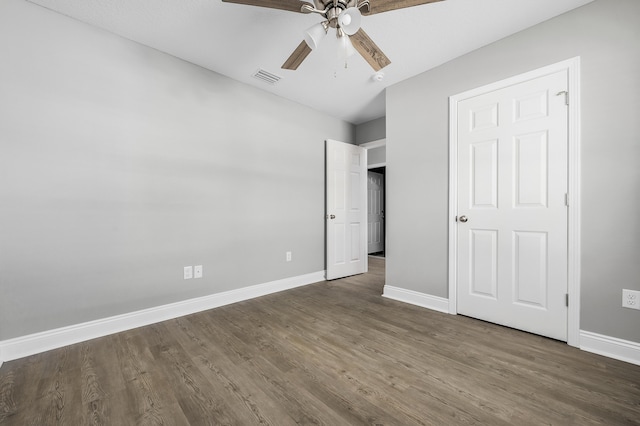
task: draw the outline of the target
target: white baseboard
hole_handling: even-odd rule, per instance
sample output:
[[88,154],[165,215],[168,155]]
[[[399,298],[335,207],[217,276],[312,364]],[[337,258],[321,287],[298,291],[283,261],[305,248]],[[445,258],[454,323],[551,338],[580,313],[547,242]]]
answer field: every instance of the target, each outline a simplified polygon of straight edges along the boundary
[[314,273],[283,279],[179,302],[65,327],[24,336],[7,340],[0,341],[0,366],[5,362],[69,345],[155,323],[262,296],[318,282],[325,280],[325,270]]
[[[582,330],[580,332],[580,349],[589,352],[637,365],[640,365],[640,343],[625,340],[595,333]],[[384,285],[383,296],[392,299],[430,309],[445,313],[449,313],[449,301],[448,299],[396,287]]]
[[586,351],[623,361],[637,365],[640,365],[640,343],[625,340],[595,333],[582,330],[580,332],[580,349]]
[[[286,290],[326,280],[324,270],[314,273],[293,277],[170,304],[98,320],[33,334],[3,341],[0,341],[0,367],[5,362],[69,345],[155,323]],[[625,340],[581,330],[580,335],[580,349],[640,366],[640,343]],[[449,304],[448,299],[396,287],[385,285],[383,297],[449,314]]]
[[401,288],[385,285],[383,291],[383,297],[415,305],[444,313],[449,313],[449,300],[446,298],[439,297],[418,292]]

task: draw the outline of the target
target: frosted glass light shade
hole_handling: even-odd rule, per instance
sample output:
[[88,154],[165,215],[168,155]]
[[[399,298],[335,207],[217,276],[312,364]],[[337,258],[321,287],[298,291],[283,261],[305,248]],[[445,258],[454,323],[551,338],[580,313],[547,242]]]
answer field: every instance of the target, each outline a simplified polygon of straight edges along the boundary
[[344,52],[344,54],[346,58],[353,56],[356,52],[356,50],[353,45],[348,35],[345,34],[339,38],[341,52]]
[[350,7],[340,13],[338,17],[338,25],[346,34],[351,35],[355,34],[360,28],[361,24],[361,19],[362,15],[359,9],[355,7]]
[[314,25],[305,31],[304,37],[305,41],[310,48],[314,50],[317,48],[319,44],[326,35],[328,28],[324,23],[319,23]]

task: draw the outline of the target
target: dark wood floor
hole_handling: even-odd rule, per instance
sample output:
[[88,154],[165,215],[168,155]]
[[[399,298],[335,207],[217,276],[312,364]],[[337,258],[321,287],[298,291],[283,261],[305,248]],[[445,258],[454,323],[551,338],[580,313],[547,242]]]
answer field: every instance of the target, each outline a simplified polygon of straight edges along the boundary
[[331,282],[323,282],[59,349],[4,364],[0,370],[0,425],[210,425],[301,424],[352,425],[477,424],[500,425],[640,424],[640,367],[583,352],[562,343],[464,317],[447,315],[382,298],[384,260],[371,258],[369,274]]

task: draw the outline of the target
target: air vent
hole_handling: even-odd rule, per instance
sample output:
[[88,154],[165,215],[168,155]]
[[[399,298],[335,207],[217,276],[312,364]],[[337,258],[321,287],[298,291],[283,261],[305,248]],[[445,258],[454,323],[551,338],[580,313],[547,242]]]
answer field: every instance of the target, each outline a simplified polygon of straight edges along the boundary
[[260,69],[252,76],[267,83],[273,85],[277,83],[282,78],[262,69]]

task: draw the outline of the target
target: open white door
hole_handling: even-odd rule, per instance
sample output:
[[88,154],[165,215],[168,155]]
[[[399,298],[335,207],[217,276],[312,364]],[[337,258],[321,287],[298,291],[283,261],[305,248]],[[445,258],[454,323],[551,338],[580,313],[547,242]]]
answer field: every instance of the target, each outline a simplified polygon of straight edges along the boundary
[[367,258],[367,152],[364,148],[332,140],[326,140],[326,147],[326,271],[326,278],[329,280],[367,272]]

